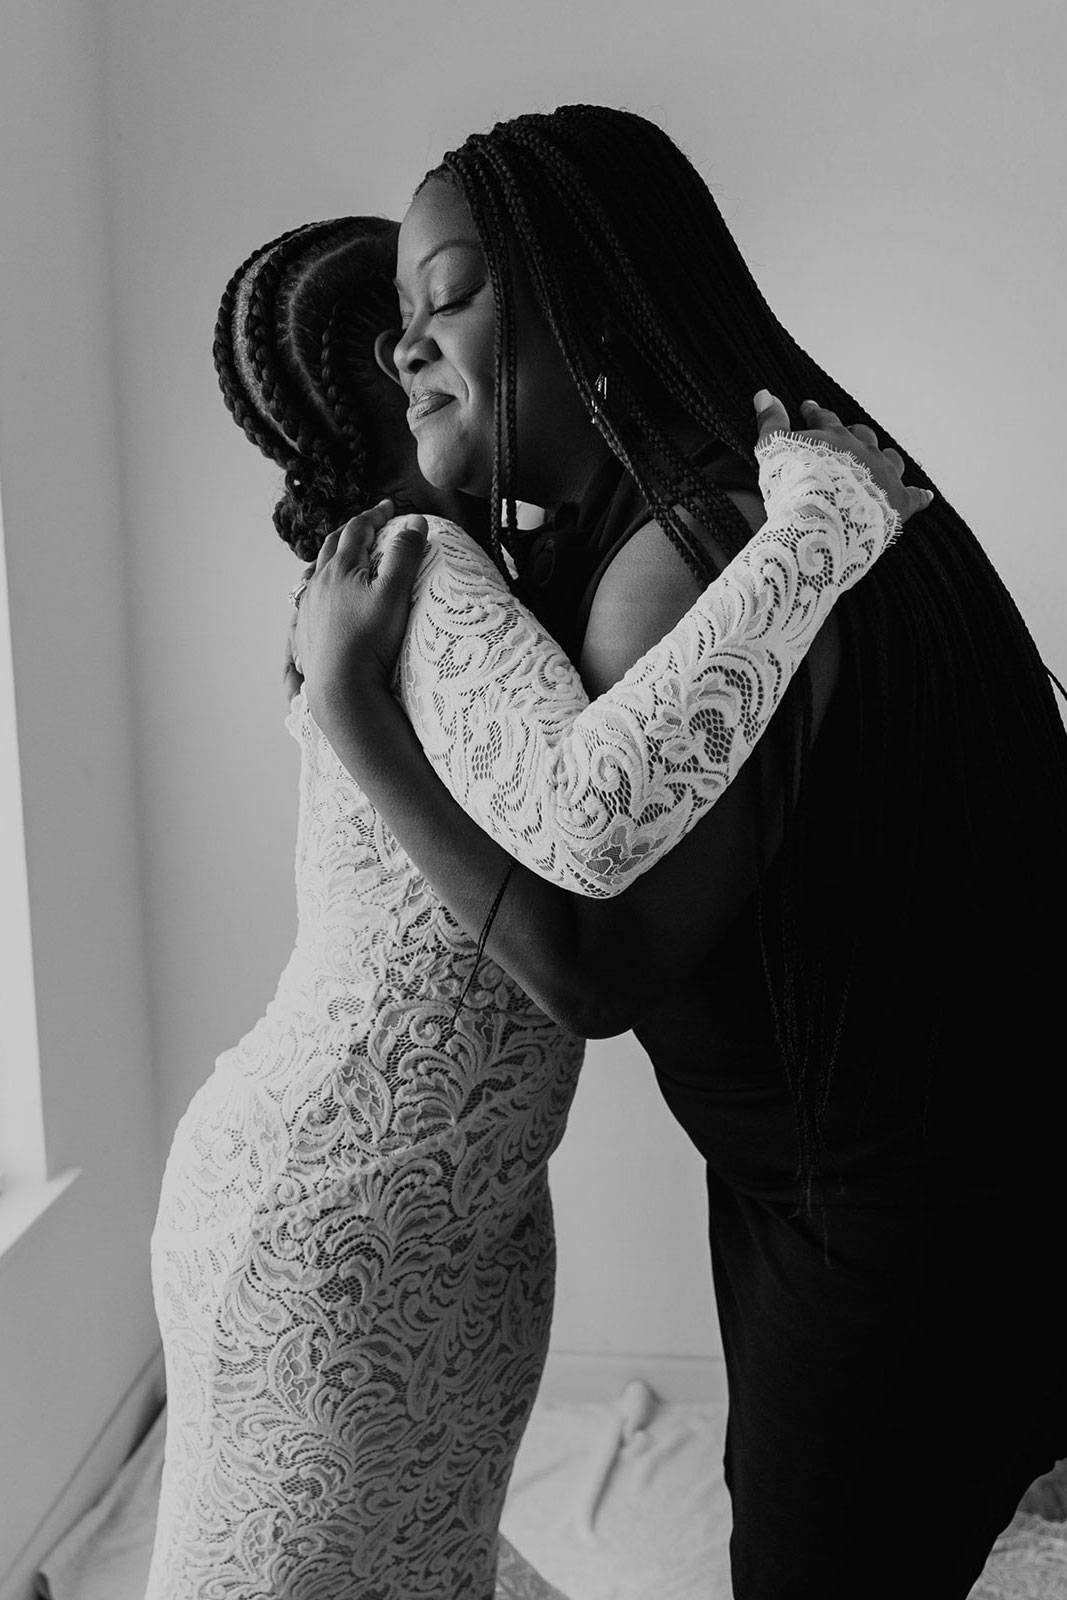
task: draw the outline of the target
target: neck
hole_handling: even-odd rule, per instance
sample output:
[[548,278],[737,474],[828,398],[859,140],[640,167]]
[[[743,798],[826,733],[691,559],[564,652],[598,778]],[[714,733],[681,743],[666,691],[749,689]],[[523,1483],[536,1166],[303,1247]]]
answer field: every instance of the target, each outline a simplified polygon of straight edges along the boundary
[[521,498],[544,508],[550,513],[564,503],[581,503],[597,473],[609,462],[617,459],[605,440],[595,428],[590,428],[588,437],[579,448],[560,456],[557,466],[551,477],[537,486],[539,493],[519,493]]
[[441,518],[455,523],[476,539],[488,529],[488,503],[457,491],[439,489],[427,483],[417,469],[402,470],[388,476],[381,489],[382,494],[390,496],[396,504],[398,511],[410,511]]

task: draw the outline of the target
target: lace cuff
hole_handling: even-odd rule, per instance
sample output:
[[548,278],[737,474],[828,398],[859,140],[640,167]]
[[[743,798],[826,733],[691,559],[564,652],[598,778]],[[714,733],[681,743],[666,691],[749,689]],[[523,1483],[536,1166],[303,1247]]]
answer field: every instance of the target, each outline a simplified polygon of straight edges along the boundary
[[672,630],[603,695],[590,704],[574,665],[507,588],[488,556],[454,525],[430,518],[430,544],[415,586],[411,618],[398,667],[399,692],[430,762],[460,804],[517,860],[544,878],[590,898],[618,895],[687,833],[727,788],[765,730],[786,688],[838,596],[854,585],[901,532],[901,521],[865,467],[849,453],[777,433],[756,450],[768,520]]

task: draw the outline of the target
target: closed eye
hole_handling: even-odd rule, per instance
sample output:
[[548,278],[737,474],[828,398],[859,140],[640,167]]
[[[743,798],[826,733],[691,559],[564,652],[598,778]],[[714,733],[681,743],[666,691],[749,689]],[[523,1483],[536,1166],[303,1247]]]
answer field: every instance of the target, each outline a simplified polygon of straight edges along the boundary
[[[474,296],[468,295],[430,308],[430,317],[449,315],[465,307]],[[401,319],[400,326],[401,334],[405,334],[410,326],[412,319]]]
[[[431,318],[438,316],[448,316],[466,308],[487,285],[489,279],[484,279],[466,291],[436,305],[431,305],[429,313]],[[406,334],[413,319],[402,315],[400,322],[401,335]]]
[[437,305],[432,308],[432,315],[449,315],[467,306],[485,286],[485,280],[472,288],[453,298]]

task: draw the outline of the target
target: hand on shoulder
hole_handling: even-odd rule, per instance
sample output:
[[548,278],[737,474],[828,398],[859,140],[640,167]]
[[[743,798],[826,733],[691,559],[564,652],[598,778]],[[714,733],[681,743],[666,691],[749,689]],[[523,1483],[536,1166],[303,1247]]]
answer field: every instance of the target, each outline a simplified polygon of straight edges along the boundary
[[881,450],[875,431],[861,422],[846,428],[836,413],[809,400],[802,402],[801,410],[810,427],[806,430],[793,430],[782,401],[763,388],[753,397],[758,429],[756,448],[777,434],[785,434],[799,441],[815,442],[852,455],[865,467],[903,521],[929,506],[934,497],[933,491],[904,485],[905,461],[893,447]]
[[[425,517],[414,515],[393,519],[391,501],[386,501],[352,519],[324,540],[313,573],[301,593],[295,621],[292,654],[302,672],[313,715],[320,724],[333,699],[343,701],[375,687],[389,688],[406,625],[411,591],[426,548],[427,524]],[[377,536],[390,524],[382,540]]]

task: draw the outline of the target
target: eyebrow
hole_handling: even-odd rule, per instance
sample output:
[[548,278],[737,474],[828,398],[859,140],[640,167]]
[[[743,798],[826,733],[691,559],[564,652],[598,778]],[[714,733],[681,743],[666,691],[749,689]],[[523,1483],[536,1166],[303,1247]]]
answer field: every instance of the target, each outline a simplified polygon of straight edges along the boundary
[[[481,245],[477,240],[461,236],[455,236],[442,241],[434,246],[422,257],[415,263],[415,270],[418,271],[425,267],[436,255],[450,248],[461,247],[481,252]],[[393,278],[393,285],[399,292],[400,286],[398,280]]]

